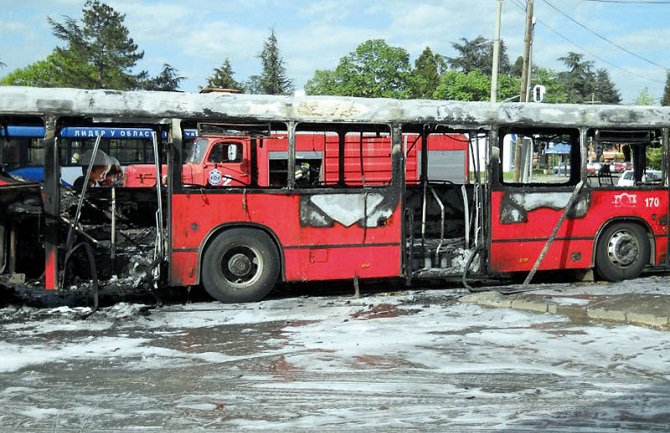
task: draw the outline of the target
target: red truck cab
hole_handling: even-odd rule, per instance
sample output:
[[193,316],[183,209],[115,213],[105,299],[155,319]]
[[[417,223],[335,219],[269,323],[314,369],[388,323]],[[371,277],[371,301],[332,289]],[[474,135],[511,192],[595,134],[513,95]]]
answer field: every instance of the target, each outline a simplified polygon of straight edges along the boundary
[[[215,187],[245,186],[251,183],[249,166],[250,142],[249,137],[237,136],[201,136],[194,141],[189,154],[184,162],[182,170],[182,184]],[[156,185],[156,170],[154,164],[134,164],[125,167],[124,182],[124,187],[152,187]],[[161,168],[162,183],[166,182],[167,168],[164,164]]]
[[249,137],[207,136],[196,138],[189,155],[182,168],[182,182],[186,185],[193,185],[219,187],[238,186],[245,186],[251,183],[249,162],[250,142]]

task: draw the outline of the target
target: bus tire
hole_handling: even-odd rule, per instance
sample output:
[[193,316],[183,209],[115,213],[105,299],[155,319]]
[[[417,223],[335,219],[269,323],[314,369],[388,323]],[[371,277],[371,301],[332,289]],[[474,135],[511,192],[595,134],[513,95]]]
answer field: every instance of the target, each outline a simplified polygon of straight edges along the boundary
[[264,298],[271,290],[278,279],[280,264],[280,260],[278,250],[271,238],[260,230],[241,228],[225,231],[217,236],[207,248],[203,256],[201,277],[204,288],[212,297],[224,303],[257,302]]
[[644,229],[639,224],[623,223],[615,223],[608,227],[600,236],[597,244],[596,257],[596,271],[602,279],[610,281],[620,281],[637,277],[649,262],[650,254],[649,240]]

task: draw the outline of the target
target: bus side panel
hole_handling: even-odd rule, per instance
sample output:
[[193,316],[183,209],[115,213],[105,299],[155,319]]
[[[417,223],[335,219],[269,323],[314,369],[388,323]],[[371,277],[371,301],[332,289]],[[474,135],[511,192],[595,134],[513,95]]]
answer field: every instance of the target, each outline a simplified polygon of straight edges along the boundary
[[[171,283],[175,285],[194,285],[199,279],[197,264],[187,252],[200,251],[215,230],[222,226],[257,226],[269,231],[278,240],[285,259],[285,273],[287,281],[296,281],[349,279],[357,275],[363,277],[395,277],[401,274],[401,231],[402,215],[398,203],[383,216],[367,222],[368,227],[363,227],[360,220],[347,219],[351,215],[331,213],[332,220],[328,221],[328,208],[322,214],[310,217],[307,204],[312,197],[306,195],[279,193],[243,193],[231,190],[200,190],[194,193],[175,193],[172,198],[173,209],[172,232]],[[345,194],[340,204],[355,201],[356,196],[367,197],[375,195],[369,192],[358,194]],[[321,204],[336,201],[338,194],[324,194]],[[375,209],[370,205],[366,210],[369,216],[374,214]],[[189,257],[186,263],[180,262],[184,257]]]
[[337,268],[338,279],[350,279],[355,276],[362,278],[378,278],[398,276],[401,272],[399,259],[387,260],[392,257],[398,257],[398,246],[371,246],[366,248],[354,247],[299,247],[284,250],[285,258],[287,264],[286,271],[286,281],[326,280],[333,279],[333,267]]
[[660,186],[654,186],[643,188],[622,188],[607,190],[593,190],[592,195],[592,206],[587,217],[592,220],[592,224],[597,224],[596,229],[600,229],[604,224],[615,219],[622,220],[634,220],[644,224],[653,238],[651,257],[655,264],[663,264],[667,261],[666,254],[668,242],[667,236],[668,232],[668,190]]
[[[491,257],[496,259],[490,261],[490,271],[495,272],[506,272],[529,271],[535,263],[546,243],[546,238],[537,240],[524,240],[492,243],[491,250]],[[557,240],[553,242],[539,269],[544,270],[569,269],[586,269],[591,267],[592,260],[593,240],[588,239],[584,240]]]
[[193,251],[173,250],[170,260],[170,286],[187,286],[197,284],[197,275],[196,273],[198,269],[197,263],[198,259],[198,251]]
[[[658,264],[665,262],[667,223],[667,191],[650,189],[643,190],[592,190],[585,196],[577,215],[567,217],[558,231],[555,239],[539,269],[548,270],[590,268],[594,262],[594,247],[597,235],[608,222],[616,220],[625,221],[642,221],[649,227],[654,238],[652,256]],[[489,271],[496,272],[530,271],[563,212],[563,207],[558,206],[551,207],[552,194],[561,194],[555,203],[565,203],[570,191],[558,191],[553,187],[553,191],[517,192],[512,190],[492,192],[491,247],[489,262]]]
[[663,265],[667,264],[668,257],[666,253],[668,250],[668,240],[667,235],[663,234],[661,235],[655,235],[655,251],[656,252],[652,251],[652,255],[655,259],[655,265]]

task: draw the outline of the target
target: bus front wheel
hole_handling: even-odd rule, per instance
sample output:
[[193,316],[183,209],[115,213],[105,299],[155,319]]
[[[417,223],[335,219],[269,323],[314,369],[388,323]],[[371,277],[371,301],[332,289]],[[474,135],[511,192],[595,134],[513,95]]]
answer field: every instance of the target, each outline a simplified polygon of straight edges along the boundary
[[627,223],[617,223],[610,226],[603,232],[598,241],[596,253],[596,270],[600,277],[609,281],[620,281],[637,277],[649,262],[650,254],[649,242],[645,231],[640,225]]
[[270,237],[262,231],[251,229],[240,228],[228,230],[218,235],[207,248],[203,256],[202,269],[202,282],[205,289],[211,296],[224,303],[251,302],[260,301],[270,292],[277,280],[279,273],[279,254],[276,247]]

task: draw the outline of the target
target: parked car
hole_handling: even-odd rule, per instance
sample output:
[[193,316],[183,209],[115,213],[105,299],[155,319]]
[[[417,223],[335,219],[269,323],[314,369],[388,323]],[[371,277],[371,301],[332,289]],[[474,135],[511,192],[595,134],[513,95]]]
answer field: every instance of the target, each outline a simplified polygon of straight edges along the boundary
[[[634,170],[625,170],[620,177],[617,183],[618,186],[635,186]],[[641,183],[649,183],[660,182],[662,179],[662,172],[658,170],[646,170],[644,176],[643,174]]]
[[626,170],[632,170],[633,166],[632,162],[628,161],[622,162],[618,161],[610,164],[610,171],[614,173],[621,173],[625,171]]
[[587,169],[587,175],[596,175],[601,168],[602,168],[602,164],[599,162],[595,162],[589,161],[587,164],[586,171]]

